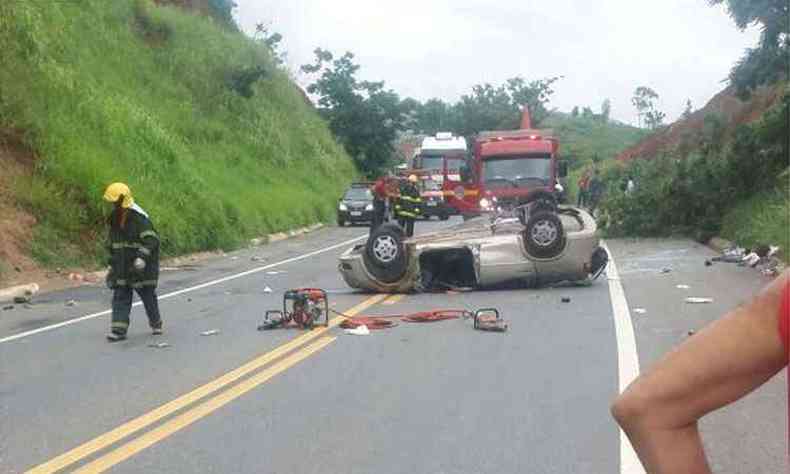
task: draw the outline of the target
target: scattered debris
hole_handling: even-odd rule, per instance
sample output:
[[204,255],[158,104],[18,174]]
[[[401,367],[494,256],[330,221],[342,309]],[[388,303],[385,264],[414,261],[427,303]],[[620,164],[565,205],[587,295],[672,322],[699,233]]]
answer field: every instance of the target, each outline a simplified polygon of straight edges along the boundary
[[759,262],[760,264],[761,258],[756,252],[752,252],[742,258],[742,263],[751,267],[756,267]]
[[710,260],[705,260],[705,266],[712,266],[713,264],[714,263]]
[[351,329],[346,329],[344,330],[345,334],[352,335],[362,336],[366,336],[371,334],[370,331],[366,325],[360,325],[356,327]]
[[562,297],[561,300],[562,303],[569,303],[571,302],[571,298],[569,297]]
[[237,256],[233,256],[229,259],[232,261],[235,261],[239,259],[239,257]]
[[501,318],[498,310],[493,308],[488,308],[486,309],[480,309],[474,313],[474,329],[483,331],[494,332],[506,332],[508,329],[508,324],[505,320]]
[[663,274],[671,273],[672,269],[668,267],[666,267],[661,270],[662,275]]
[[250,259],[251,261],[256,262],[262,262],[266,260],[265,258],[258,256],[252,256]]
[[714,301],[712,298],[694,297],[687,297],[689,298],[685,298],[685,302],[691,304],[704,304],[711,303]]
[[8,306],[4,306],[3,309],[5,311],[13,310],[16,307],[13,305],[6,305]]
[[148,347],[154,348],[158,348],[160,349],[170,347],[170,344],[166,342],[153,342],[148,344]]
[[82,274],[76,273],[69,273],[68,278],[69,280],[74,281],[78,281],[80,282],[84,280],[84,276]]
[[277,275],[283,273],[287,273],[284,271],[270,271],[265,273],[268,275]]
[[273,290],[268,286],[266,286],[263,290],[264,293],[273,293]]
[[634,312],[637,314],[646,314],[647,312],[647,310],[643,308],[634,308]]
[[216,335],[220,334],[220,330],[216,329],[211,329],[213,330],[209,330],[201,332],[201,336],[209,336]]
[[65,304],[65,306],[70,307],[78,306],[76,301],[72,299],[72,300],[67,301]]
[[23,304],[28,303],[32,300],[31,299],[29,295],[24,295],[26,296],[17,296],[13,298],[13,303],[18,304]]
[[675,286],[678,289],[682,289],[686,290],[691,288],[689,287],[691,286],[683,284],[679,284]]
[[688,336],[693,336],[695,333],[695,331],[693,330],[689,330],[687,333]]

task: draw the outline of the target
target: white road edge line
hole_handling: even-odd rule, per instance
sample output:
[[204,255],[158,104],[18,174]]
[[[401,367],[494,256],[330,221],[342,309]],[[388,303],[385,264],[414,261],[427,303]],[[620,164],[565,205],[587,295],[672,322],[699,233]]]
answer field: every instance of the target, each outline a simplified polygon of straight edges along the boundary
[[[601,241],[601,245],[609,255],[609,261],[606,271],[608,282],[615,326],[618,358],[618,369],[619,391],[621,394],[632,381],[638,377],[640,370],[635,335],[629,308],[612,253],[605,242]],[[620,474],[645,474],[645,471],[625,433],[620,428]]]
[[[226,282],[247,276],[279,266],[302,260],[343,247],[347,246],[368,237],[366,233],[365,235],[354,238],[322,249],[274,263],[235,274],[194,286],[172,292],[159,296],[159,300],[164,300],[169,298]],[[9,342],[56,329],[99,317],[111,314],[111,309],[99,312],[90,314],[59,323],[20,333],[0,339],[0,344]],[[132,306],[139,306],[143,303],[137,301]]]

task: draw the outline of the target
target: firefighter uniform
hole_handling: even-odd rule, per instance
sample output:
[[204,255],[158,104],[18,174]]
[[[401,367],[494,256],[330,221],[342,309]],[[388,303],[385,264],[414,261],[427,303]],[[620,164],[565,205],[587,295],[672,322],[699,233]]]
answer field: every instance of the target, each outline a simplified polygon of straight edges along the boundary
[[121,183],[116,183],[107,188],[104,199],[116,205],[109,219],[110,228],[108,245],[110,270],[107,277],[107,286],[113,290],[111,331],[107,336],[110,342],[125,339],[128,328],[134,290],[143,302],[153,334],[161,334],[162,322],[159,310],[156,292],[159,274],[159,237],[147,213],[135,203],[127,186]]
[[395,214],[400,224],[404,229],[408,238],[414,235],[414,221],[422,215],[422,201],[420,193],[415,184],[417,180],[416,175],[410,175],[407,183],[403,183],[400,188],[400,196],[397,198],[395,206]]

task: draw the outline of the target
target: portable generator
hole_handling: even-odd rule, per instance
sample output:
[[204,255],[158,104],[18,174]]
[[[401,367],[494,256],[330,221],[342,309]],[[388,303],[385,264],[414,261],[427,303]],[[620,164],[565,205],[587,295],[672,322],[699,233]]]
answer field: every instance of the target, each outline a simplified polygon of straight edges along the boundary
[[327,293],[323,289],[311,288],[300,288],[286,291],[283,296],[283,310],[267,310],[263,323],[258,326],[258,330],[269,330],[282,327],[294,327],[302,329],[311,329],[316,326],[328,327],[329,319],[329,309]]

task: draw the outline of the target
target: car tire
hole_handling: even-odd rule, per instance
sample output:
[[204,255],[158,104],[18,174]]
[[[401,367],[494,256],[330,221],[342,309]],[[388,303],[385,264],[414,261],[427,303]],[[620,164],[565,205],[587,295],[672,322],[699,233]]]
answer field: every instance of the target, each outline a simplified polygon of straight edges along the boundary
[[404,243],[405,235],[403,230],[399,225],[392,223],[384,223],[371,233],[368,239],[363,257],[365,267],[372,276],[383,283],[396,283],[405,275],[408,265],[408,260]]
[[343,220],[342,219],[338,219],[338,226],[340,227],[344,227],[346,222]]
[[545,259],[554,258],[561,254],[565,247],[566,243],[566,239],[561,220],[556,214],[549,212],[538,212],[531,216],[527,222],[526,227],[523,233],[523,238],[527,253],[536,258]]

